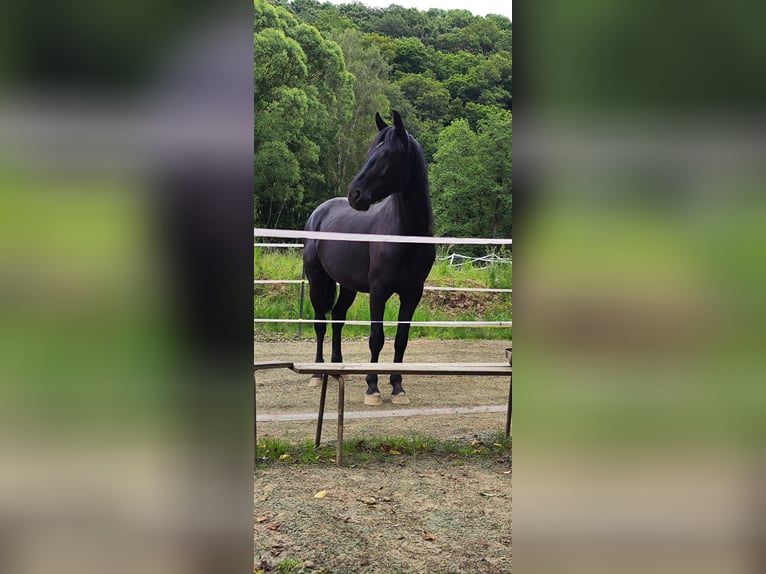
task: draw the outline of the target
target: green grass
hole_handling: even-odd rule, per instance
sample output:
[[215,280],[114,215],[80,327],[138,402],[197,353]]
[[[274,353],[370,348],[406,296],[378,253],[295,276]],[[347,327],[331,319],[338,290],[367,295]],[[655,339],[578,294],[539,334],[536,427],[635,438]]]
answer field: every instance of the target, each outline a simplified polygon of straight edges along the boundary
[[302,562],[298,560],[285,559],[276,564],[276,572],[280,574],[296,574],[302,570]]
[[[498,431],[469,439],[456,439],[444,440],[417,434],[406,436],[365,436],[355,437],[345,441],[343,445],[344,460],[347,465],[361,465],[376,461],[380,462],[387,461],[399,462],[424,456],[446,457],[460,464],[477,457],[497,456],[501,457],[510,456],[512,449],[512,437],[506,437],[502,429]],[[336,449],[334,444],[315,447],[311,440],[295,443],[272,437],[265,437],[258,440],[257,447],[257,458],[259,465],[270,464],[334,464]]]
[[[480,298],[483,306],[482,312],[478,314],[472,304],[465,307],[445,304],[444,300],[435,297],[458,297],[461,292],[455,292],[448,295],[444,292],[427,292],[414,314],[413,321],[471,321],[482,320],[489,321],[512,320],[511,293],[466,294]],[[512,288],[512,265],[500,264],[485,266],[466,264],[459,267],[450,266],[448,261],[436,261],[425,285],[438,286],[503,288]],[[304,286],[304,303],[301,315],[301,285],[297,284],[254,285],[254,318],[268,318],[313,319],[314,315],[308,293],[308,285]],[[254,274],[256,279],[301,279],[302,261],[300,253],[294,250],[255,248],[254,253]],[[508,327],[416,327],[411,328],[410,338],[422,337],[448,339],[510,339],[512,329]],[[267,337],[293,338],[299,335],[297,324],[260,323],[255,326],[256,336]],[[360,293],[349,310],[347,320],[369,321],[369,295]],[[346,325],[343,332],[345,337],[365,337],[369,335],[369,326]],[[399,309],[399,298],[394,296],[388,302],[384,316],[385,321],[396,321]],[[303,325],[302,337],[314,337],[312,325]],[[396,326],[387,326],[384,333],[389,337],[395,334]]]

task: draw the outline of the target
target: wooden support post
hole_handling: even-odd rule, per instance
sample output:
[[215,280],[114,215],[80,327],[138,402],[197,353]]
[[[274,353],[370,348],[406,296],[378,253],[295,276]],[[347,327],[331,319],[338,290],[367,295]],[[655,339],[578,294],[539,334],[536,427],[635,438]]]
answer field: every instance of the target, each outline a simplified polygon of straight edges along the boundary
[[505,432],[506,438],[510,436],[511,425],[512,413],[512,375],[511,373],[509,388],[509,392],[507,414]]
[[345,400],[344,396],[345,392],[344,387],[344,380],[342,375],[336,375],[339,390],[338,395],[338,416],[337,427],[338,425],[337,436],[336,463],[337,468],[342,466],[343,450],[344,412],[344,406]]
[[326,394],[329,375],[325,372],[322,376],[322,384],[320,398],[320,402],[317,423],[317,427],[315,441],[315,448],[320,446],[325,405]]
[[254,400],[254,409],[253,413],[254,417],[254,463],[257,463],[257,392],[256,388],[257,384],[256,376],[254,370],[254,388],[253,386],[254,394],[253,392]]

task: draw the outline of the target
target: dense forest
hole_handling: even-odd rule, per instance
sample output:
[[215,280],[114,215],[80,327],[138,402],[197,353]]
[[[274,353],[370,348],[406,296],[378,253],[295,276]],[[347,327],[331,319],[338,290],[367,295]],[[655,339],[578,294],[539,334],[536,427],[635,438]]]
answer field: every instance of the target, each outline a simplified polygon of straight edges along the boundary
[[371,8],[358,3],[336,5],[309,0],[254,0],[254,121],[255,226],[301,229],[310,213],[323,200],[347,193],[347,186],[363,162],[368,145],[375,132],[374,112],[388,119],[392,108],[400,112],[409,130],[420,141],[428,161],[437,236],[511,237],[512,223],[512,21],[500,15],[474,16],[469,11],[432,9],[424,12],[395,5],[384,8]]

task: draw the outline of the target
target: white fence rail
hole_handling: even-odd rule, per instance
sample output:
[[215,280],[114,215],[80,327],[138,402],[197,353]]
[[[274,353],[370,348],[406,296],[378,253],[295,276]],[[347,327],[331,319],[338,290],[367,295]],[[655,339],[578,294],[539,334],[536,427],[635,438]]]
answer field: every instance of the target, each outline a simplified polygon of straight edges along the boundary
[[469,245],[512,245],[512,239],[486,238],[459,238],[416,236],[346,233],[309,231],[254,228],[254,237],[267,238],[298,239],[312,239],[344,241],[380,242],[399,243],[422,244]]

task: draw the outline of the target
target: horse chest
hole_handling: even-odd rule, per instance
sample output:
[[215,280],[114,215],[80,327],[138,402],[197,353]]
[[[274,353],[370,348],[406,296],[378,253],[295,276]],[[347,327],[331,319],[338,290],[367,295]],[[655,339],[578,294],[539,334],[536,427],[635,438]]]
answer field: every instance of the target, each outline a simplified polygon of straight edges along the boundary
[[376,267],[390,271],[389,275],[394,283],[405,283],[409,285],[424,281],[429,273],[435,257],[435,248],[431,245],[394,245],[388,244],[377,250],[371,250],[371,278]]

